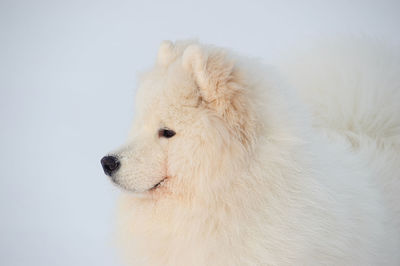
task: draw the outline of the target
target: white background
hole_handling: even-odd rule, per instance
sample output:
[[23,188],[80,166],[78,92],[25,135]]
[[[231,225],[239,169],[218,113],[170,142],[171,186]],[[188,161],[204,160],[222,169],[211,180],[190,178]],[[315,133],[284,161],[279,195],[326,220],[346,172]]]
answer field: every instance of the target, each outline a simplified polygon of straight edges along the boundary
[[9,266],[64,265],[79,266],[119,265],[112,241],[114,207],[119,191],[110,184],[101,169],[99,161],[105,153],[123,143],[133,116],[133,102],[136,83],[136,72],[152,65],[160,40],[167,39],[198,38],[202,41],[232,48],[242,53],[262,58],[266,61],[278,58],[291,48],[323,36],[352,33],[373,35],[394,43],[400,40],[400,1],[392,1],[217,1],[205,0],[196,2],[180,1],[11,1],[0,0],[0,256],[0,265]]

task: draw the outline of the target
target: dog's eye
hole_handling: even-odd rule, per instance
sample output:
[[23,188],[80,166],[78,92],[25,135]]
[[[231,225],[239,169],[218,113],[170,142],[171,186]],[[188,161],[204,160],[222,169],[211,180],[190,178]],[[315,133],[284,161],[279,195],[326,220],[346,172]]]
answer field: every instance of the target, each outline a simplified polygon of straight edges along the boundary
[[159,137],[171,138],[172,137],[176,134],[174,131],[169,129],[163,128],[164,129],[160,129],[158,133]]

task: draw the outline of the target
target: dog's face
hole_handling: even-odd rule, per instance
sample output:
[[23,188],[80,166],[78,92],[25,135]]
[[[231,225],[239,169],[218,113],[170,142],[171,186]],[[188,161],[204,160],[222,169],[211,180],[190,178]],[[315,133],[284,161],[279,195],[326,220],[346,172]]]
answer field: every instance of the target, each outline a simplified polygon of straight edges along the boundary
[[165,41],[160,47],[157,63],[153,70],[142,76],[136,103],[136,116],[129,140],[125,146],[103,158],[102,163],[105,172],[114,183],[126,190],[142,195],[186,195],[211,189],[228,181],[211,179],[219,173],[235,169],[236,160],[251,140],[251,119],[247,107],[245,94],[240,85],[240,75],[234,68],[233,62],[228,60],[222,50],[210,50],[195,44],[180,43],[175,45]]

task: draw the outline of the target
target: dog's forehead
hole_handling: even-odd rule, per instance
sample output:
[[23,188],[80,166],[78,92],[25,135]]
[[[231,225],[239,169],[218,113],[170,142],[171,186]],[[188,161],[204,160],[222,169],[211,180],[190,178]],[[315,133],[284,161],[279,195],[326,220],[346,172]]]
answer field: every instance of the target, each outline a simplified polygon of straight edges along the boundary
[[169,67],[165,74],[164,84],[161,85],[163,93],[163,96],[167,98],[165,100],[175,105],[191,106],[195,106],[199,97],[199,91],[196,84],[193,79],[191,75],[180,66],[182,65],[177,62]]
[[154,102],[154,101],[167,101],[176,103],[180,102],[183,104],[192,104],[193,100],[197,100],[199,93],[197,86],[191,75],[184,70],[179,64],[175,63],[164,69],[156,68],[154,70],[143,75],[141,80],[138,97],[144,98],[139,100]]
[[161,118],[175,116],[175,119],[183,119],[184,114],[187,113],[187,107],[194,108],[199,105],[200,97],[198,88],[190,74],[183,70],[180,64],[174,64],[166,68],[156,68],[142,75],[136,99],[137,114],[142,117],[156,116]]

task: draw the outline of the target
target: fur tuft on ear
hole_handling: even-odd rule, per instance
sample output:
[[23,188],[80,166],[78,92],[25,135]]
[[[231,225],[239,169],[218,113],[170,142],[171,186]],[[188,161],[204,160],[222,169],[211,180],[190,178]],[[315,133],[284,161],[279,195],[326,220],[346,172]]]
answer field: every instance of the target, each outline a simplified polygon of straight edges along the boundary
[[157,64],[161,66],[166,66],[170,64],[175,58],[176,56],[174,52],[174,46],[172,42],[170,41],[164,40],[160,45],[158,52],[157,60]]
[[199,45],[195,44],[190,44],[184,51],[182,57],[182,64],[183,66],[186,70],[194,72],[200,74],[203,72],[206,62],[206,56],[202,49]]

